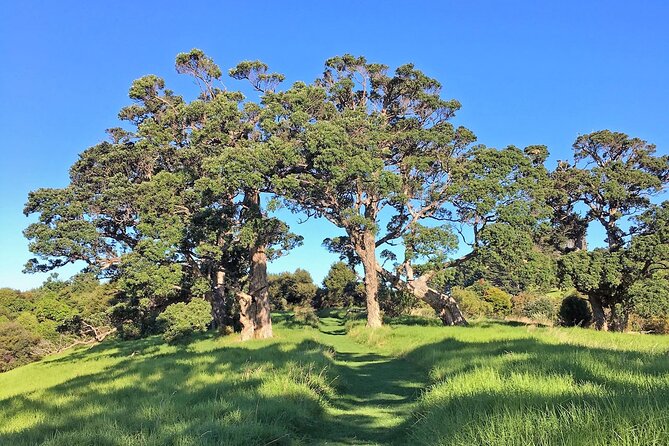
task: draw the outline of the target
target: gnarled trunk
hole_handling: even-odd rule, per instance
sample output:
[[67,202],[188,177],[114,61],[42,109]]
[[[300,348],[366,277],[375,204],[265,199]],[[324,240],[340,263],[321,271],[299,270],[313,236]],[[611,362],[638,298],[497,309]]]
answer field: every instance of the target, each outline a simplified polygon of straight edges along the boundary
[[467,325],[467,321],[459,308],[458,302],[449,295],[440,292],[428,286],[427,282],[429,278],[427,275],[420,278],[404,281],[398,276],[390,272],[379,266],[377,272],[381,275],[398,289],[412,294],[425,302],[433,308],[442,321],[443,325]]
[[597,330],[608,331],[609,327],[608,325],[607,316],[600,297],[595,295],[588,296],[588,299],[592,310],[594,326]]
[[356,251],[362,262],[364,270],[364,280],[367,311],[367,326],[373,328],[377,328],[382,326],[382,320],[378,297],[379,282],[377,273],[378,265],[375,253],[376,245],[376,241],[374,235],[371,231],[365,231],[362,235],[362,246],[356,246]]
[[240,323],[242,328],[240,335],[241,340],[244,341],[254,338],[255,326],[255,305],[253,301],[253,297],[249,294],[238,290],[237,297],[240,308]]
[[253,299],[253,303],[255,307],[253,316],[254,318],[254,338],[261,339],[271,338],[273,334],[270,310],[269,293],[269,282],[267,272],[267,255],[265,246],[259,246],[251,250],[251,267],[249,279],[249,283],[250,293]]

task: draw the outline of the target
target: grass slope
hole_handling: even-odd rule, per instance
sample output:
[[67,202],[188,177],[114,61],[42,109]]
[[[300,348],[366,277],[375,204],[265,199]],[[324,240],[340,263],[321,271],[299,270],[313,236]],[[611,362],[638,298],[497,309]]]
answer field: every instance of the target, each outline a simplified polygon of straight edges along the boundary
[[300,326],[276,316],[276,339],[239,343],[233,338],[202,337],[184,346],[166,346],[157,337],[133,342],[110,343],[53,357],[0,375],[0,445],[165,445],[390,444],[485,444],[518,445],[541,444],[613,444],[632,445],[669,444],[669,337],[600,333],[579,329],[539,328],[484,322],[461,328],[441,328],[421,319],[403,319],[392,327],[369,332],[357,324],[345,323],[336,313],[322,318],[319,329]]

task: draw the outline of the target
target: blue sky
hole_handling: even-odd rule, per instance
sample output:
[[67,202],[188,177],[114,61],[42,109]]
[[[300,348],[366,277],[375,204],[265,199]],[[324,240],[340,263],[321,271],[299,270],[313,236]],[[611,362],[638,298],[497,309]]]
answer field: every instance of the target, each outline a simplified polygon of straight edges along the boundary
[[[552,153],[551,162],[569,157],[570,146],[578,134],[606,128],[622,131],[657,144],[659,153],[669,152],[669,5],[662,1],[456,1],[297,1],[89,2],[4,1],[0,21],[0,124],[2,132],[0,166],[0,285],[24,289],[40,285],[45,276],[20,273],[30,254],[21,232],[30,221],[21,212],[29,190],[41,187],[61,187],[67,184],[67,170],[81,151],[105,138],[104,129],[117,125],[117,110],[128,104],[127,91],[132,80],[150,72],[165,78],[169,86],[178,92],[192,88],[190,81],[174,73],[174,55],[195,47],[203,49],[225,69],[244,59],[260,59],[287,76],[288,82],[312,80],[321,73],[323,60],[342,53],[364,54],[369,60],[395,66],[409,61],[444,84],[444,96],[460,99],[464,107],[455,120],[473,130],[481,143],[492,146],[547,144]],[[321,238],[337,233],[323,220],[292,227],[305,237],[305,244],[271,266],[274,271],[305,267],[320,281],[334,258],[321,248]]]

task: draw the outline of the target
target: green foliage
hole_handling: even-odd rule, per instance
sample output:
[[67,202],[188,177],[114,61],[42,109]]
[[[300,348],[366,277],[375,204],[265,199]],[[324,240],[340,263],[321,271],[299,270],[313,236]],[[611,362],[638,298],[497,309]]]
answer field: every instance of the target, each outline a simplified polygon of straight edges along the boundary
[[363,304],[364,294],[364,289],[362,285],[359,281],[356,273],[349,265],[343,262],[335,262],[331,266],[326,276],[323,281],[323,287],[320,294],[319,308],[336,308],[347,307]]
[[319,318],[312,306],[296,306],[293,310],[293,320],[299,324],[306,325],[310,326],[314,328],[318,328],[319,322]]
[[50,320],[60,324],[64,322],[75,314],[77,312],[65,302],[57,297],[48,294],[37,300],[35,306],[34,313],[39,321],[42,322]]
[[451,294],[462,307],[466,314],[477,317],[489,316],[502,317],[510,313],[512,305],[511,295],[499,288],[490,285],[482,280],[467,288],[455,287],[451,290]]
[[495,223],[485,226],[477,236],[481,245],[476,249],[476,255],[467,261],[458,266],[455,281],[460,284],[470,285],[479,280],[484,280],[514,294],[530,289],[545,291],[555,287],[558,283],[556,259],[539,249],[531,231],[539,232],[540,228],[534,229],[508,223]]
[[512,310],[513,314],[531,319],[551,321],[555,320],[557,316],[557,306],[555,300],[548,296],[541,294],[526,291],[512,297]]
[[396,317],[409,314],[411,310],[417,307],[419,301],[417,297],[410,293],[394,289],[384,282],[381,282],[379,288],[378,295],[378,299],[380,307],[385,317]]
[[40,354],[36,351],[40,341],[40,337],[32,333],[17,322],[0,323],[0,372],[4,372],[11,369],[31,362],[40,358]]
[[182,302],[170,305],[158,316],[157,322],[162,325],[163,333],[163,338],[170,343],[181,340],[186,337],[194,333],[207,331],[213,319],[211,312],[211,304],[203,299],[194,299],[187,303]]
[[303,269],[298,268],[294,273],[286,272],[278,274],[273,274],[269,276],[269,289],[270,301],[273,310],[286,310],[290,306],[310,306],[315,298],[318,290],[309,272]]
[[581,297],[575,294],[571,294],[564,298],[559,309],[559,320],[562,325],[570,327],[575,326],[586,327],[590,325],[592,318],[592,313],[589,305],[587,301]]
[[463,312],[470,317],[483,317],[493,314],[493,304],[485,300],[472,288],[464,288],[456,286],[452,288],[451,293],[452,297],[458,302]]

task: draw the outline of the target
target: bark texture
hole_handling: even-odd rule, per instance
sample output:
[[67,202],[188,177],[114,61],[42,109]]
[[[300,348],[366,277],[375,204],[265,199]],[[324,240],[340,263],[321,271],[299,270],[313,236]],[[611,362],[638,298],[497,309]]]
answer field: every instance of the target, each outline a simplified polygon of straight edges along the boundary
[[606,312],[602,304],[601,298],[594,296],[589,296],[589,302],[592,310],[593,316],[593,320],[596,330],[608,331],[609,329]]
[[373,328],[377,328],[382,326],[382,318],[378,298],[379,281],[377,272],[379,267],[375,252],[376,246],[374,234],[370,231],[365,231],[362,236],[362,246],[357,246],[356,251],[362,262],[364,270],[364,280],[367,311],[367,326]]
[[467,325],[467,322],[459,307],[458,303],[450,295],[438,291],[428,285],[429,276],[427,275],[417,279],[403,280],[398,276],[380,267],[376,270],[386,280],[393,284],[396,288],[410,293],[422,300],[432,307],[438,315],[444,325]]
[[260,246],[252,250],[251,255],[252,260],[249,280],[249,286],[254,308],[253,312],[254,324],[254,338],[259,339],[271,338],[273,334],[270,310],[269,293],[269,282],[267,272],[267,255],[265,246]]

